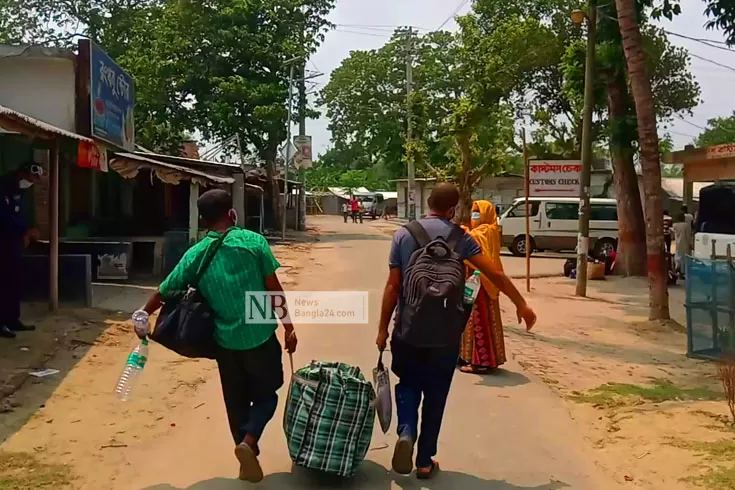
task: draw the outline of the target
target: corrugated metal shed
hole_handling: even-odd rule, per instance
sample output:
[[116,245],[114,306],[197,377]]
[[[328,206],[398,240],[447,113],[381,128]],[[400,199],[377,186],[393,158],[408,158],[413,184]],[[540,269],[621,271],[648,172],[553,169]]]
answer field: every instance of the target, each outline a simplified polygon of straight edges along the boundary
[[74,133],[60,128],[7,107],[0,105],[0,126],[10,131],[18,131],[18,126],[34,129],[42,133],[46,133],[46,137],[58,135],[85,142],[93,143],[92,139]]

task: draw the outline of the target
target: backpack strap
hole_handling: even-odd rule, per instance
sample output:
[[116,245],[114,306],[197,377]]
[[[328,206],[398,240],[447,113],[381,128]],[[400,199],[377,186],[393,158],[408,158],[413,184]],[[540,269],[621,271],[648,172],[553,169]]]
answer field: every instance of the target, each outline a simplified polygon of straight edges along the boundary
[[[211,245],[205,253],[205,255],[197,270],[194,281],[192,285],[198,287],[198,284],[201,278],[209,266],[217,252],[223,243],[226,237],[233,228],[230,228],[224,232],[221,237],[217,238],[213,245]],[[211,251],[209,250],[211,247]]]
[[464,236],[465,232],[460,226],[454,225],[452,230],[447,237],[446,241],[449,248],[454,251],[459,243],[459,242]]
[[420,248],[427,246],[431,241],[430,237],[418,220],[414,220],[405,225],[405,227],[409,232]]

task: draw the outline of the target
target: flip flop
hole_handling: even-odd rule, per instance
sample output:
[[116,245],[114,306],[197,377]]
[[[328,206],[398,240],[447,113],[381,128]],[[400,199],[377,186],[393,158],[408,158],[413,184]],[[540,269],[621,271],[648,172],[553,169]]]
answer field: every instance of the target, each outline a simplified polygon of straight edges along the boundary
[[240,464],[239,479],[253,483],[259,482],[263,479],[264,475],[255,451],[248,445],[243,443],[242,443],[235,447],[235,455]]
[[413,469],[413,449],[414,445],[412,437],[408,436],[401,436],[398,440],[395,446],[392,462],[392,467],[395,472],[404,475],[409,475]]
[[424,469],[417,469],[416,477],[421,480],[426,480],[433,479],[440,470],[438,462],[432,460],[432,466],[428,471]]

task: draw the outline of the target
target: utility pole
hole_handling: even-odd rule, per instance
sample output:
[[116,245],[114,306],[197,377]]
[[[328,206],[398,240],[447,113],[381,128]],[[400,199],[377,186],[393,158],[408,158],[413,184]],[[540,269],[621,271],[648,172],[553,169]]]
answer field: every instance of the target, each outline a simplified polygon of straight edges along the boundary
[[[306,136],[306,109],[307,105],[306,84],[306,59],[300,66],[299,95],[298,103],[299,111],[299,136]],[[299,171],[301,185],[299,191],[299,206],[298,229],[303,232],[306,228],[306,169],[302,168]]]
[[594,99],[595,58],[597,19],[597,0],[589,0],[587,15],[579,11],[572,12],[572,20],[576,23],[582,23],[586,18],[587,30],[587,45],[585,75],[583,124],[581,149],[582,167],[579,213],[579,229],[577,251],[576,296],[585,297],[587,288],[587,260],[589,249],[590,196],[592,157],[592,122]]
[[286,150],[286,156],[284,166],[284,188],[282,204],[281,227],[282,225],[282,240],[286,241],[287,204],[288,193],[288,170],[289,162],[292,157],[291,153],[292,141],[292,137],[291,124],[293,116],[293,86],[295,67],[295,63],[301,58],[296,58],[289,61],[290,67],[289,75],[288,92],[287,127]]
[[[412,71],[413,57],[413,28],[409,26],[406,32],[406,95],[407,117],[407,143],[411,143],[413,138],[412,88],[413,82],[413,75]],[[416,197],[415,166],[412,158],[407,158],[408,172],[408,183],[407,187],[408,195],[408,218],[411,222],[416,219]]]

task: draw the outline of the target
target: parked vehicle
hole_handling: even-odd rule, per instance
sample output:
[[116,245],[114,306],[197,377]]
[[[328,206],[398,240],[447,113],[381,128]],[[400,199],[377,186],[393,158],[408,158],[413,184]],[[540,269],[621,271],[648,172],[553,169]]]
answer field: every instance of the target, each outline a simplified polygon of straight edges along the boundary
[[[529,198],[531,252],[548,250],[555,251],[575,250],[578,239],[579,198]],[[591,203],[590,236],[590,248],[597,257],[605,252],[616,251],[618,238],[617,208],[615,199],[592,198]],[[515,256],[525,256],[526,251],[525,208],[525,198],[518,198],[500,219],[503,243]]]
[[385,202],[383,195],[380,193],[355,193],[355,198],[364,206],[365,210],[364,215],[376,219],[382,215]]
[[693,256],[699,259],[707,259],[711,257],[714,243],[716,257],[725,257],[727,253],[727,245],[731,245],[731,253],[735,255],[735,212],[735,186],[728,183],[709,185],[699,192],[699,209],[693,232],[695,232]]

